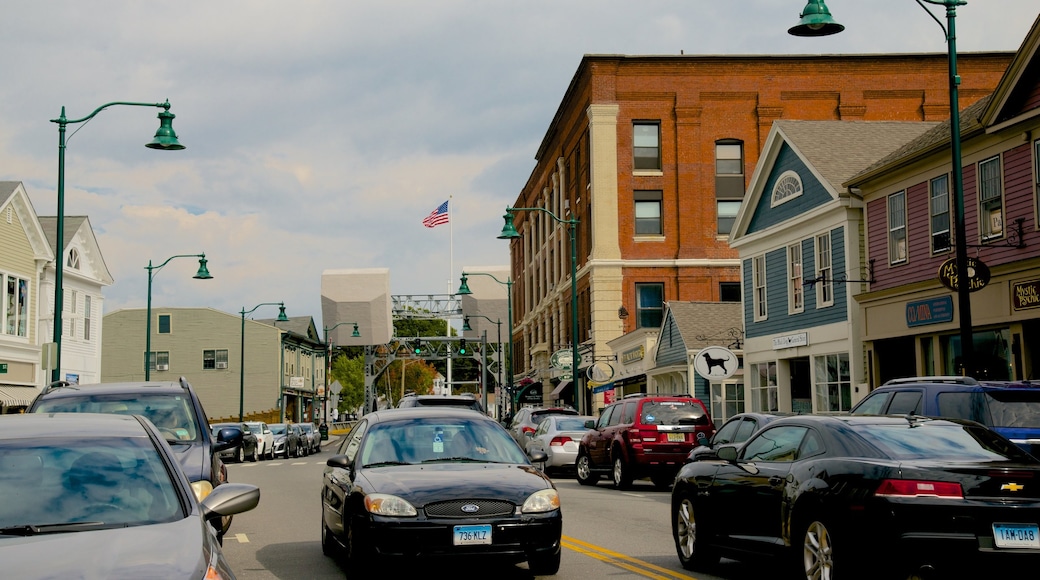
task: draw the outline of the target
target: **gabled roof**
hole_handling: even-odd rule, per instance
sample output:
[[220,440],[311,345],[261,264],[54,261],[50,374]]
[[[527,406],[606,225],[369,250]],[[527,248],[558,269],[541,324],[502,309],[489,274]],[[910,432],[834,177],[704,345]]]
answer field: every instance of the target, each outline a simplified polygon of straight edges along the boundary
[[[92,227],[87,216],[65,216],[63,222],[63,240],[62,256],[78,235],[82,241],[84,251],[93,271],[95,279],[103,285],[110,285],[115,282],[106,264]],[[57,229],[57,216],[40,216],[39,221],[51,247],[54,247]]]
[[742,335],[742,304],[738,302],[674,301],[666,303],[665,325],[669,319],[673,320],[687,350],[697,350],[709,346],[719,345],[726,346],[733,341],[730,330],[735,330],[738,336]]
[[36,259],[47,261],[53,260],[53,246],[50,242],[22,183],[18,181],[0,181],[0,208],[8,207],[18,214],[20,222],[27,228],[25,233]]
[[317,334],[315,325],[311,316],[298,316],[289,318],[288,322],[280,322],[275,319],[258,319],[259,322],[271,325],[299,338],[320,343],[321,339]]

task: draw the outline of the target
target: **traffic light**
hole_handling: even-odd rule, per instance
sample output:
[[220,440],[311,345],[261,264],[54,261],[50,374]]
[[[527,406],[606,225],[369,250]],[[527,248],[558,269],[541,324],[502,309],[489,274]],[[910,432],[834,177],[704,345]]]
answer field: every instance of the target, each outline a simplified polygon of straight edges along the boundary
[[415,355],[420,355],[422,351],[421,341],[417,340],[413,343],[413,351]]
[[459,354],[461,355],[465,355],[467,351],[466,346],[466,339],[464,338],[460,338],[459,345]]

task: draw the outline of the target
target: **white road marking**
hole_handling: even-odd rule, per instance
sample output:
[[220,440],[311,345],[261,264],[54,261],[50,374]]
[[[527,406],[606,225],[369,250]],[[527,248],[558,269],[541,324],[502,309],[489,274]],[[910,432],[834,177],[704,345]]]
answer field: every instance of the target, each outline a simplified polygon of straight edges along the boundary
[[246,534],[240,533],[238,533],[234,535],[234,539],[240,543],[249,543],[249,540]]

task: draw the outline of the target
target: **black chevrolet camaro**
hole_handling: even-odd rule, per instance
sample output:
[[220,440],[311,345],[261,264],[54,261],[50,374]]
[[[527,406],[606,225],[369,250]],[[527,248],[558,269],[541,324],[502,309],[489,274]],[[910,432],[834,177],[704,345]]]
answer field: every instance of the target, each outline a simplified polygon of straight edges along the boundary
[[462,557],[488,557],[514,562],[526,561],[534,575],[554,575],[560,567],[562,522],[559,495],[552,482],[530,463],[544,460],[545,456],[529,458],[501,425],[479,412],[461,408],[414,408],[375,411],[362,417],[344,439],[336,455],[327,460],[322,489],[322,549],[327,556],[342,556],[351,572],[370,571],[379,560],[390,559],[396,561],[443,556]]
[[917,417],[839,416],[798,415],[774,420],[740,447],[723,446],[716,454],[702,455],[682,469],[672,490],[672,529],[678,555],[684,569],[701,569],[716,564],[722,556],[748,561],[776,555],[781,563],[796,562],[799,578],[837,580],[848,578],[958,578],[980,570],[1036,569],[1040,552],[1040,462],[995,432],[974,422]]

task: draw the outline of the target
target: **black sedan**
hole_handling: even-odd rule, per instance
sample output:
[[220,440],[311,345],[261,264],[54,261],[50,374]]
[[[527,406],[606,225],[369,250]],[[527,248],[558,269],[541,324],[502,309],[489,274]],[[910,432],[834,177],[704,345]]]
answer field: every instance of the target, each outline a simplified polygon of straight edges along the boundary
[[155,426],[141,416],[83,413],[35,413],[5,416],[0,422],[0,556],[4,578],[160,578],[169,579],[234,578],[222,553],[215,529],[206,523],[255,508],[261,491],[252,485],[225,483],[216,487],[198,502],[172,451]]
[[722,445],[739,446],[762,427],[776,419],[790,414],[755,412],[741,412],[728,418],[709,440],[707,445],[700,445],[691,450],[687,461],[694,461],[700,459],[705,459],[704,455],[716,453]]
[[[322,491],[322,546],[326,556],[342,555],[352,573],[371,569],[379,559],[399,560],[442,556],[489,557],[512,562],[526,561],[534,575],[553,575],[560,569],[562,517],[558,493],[552,482],[530,463],[525,453],[502,426],[486,415],[467,409],[446,407],[432,408],[419,407],[379,411],[362,416],[342,442],[337,455],[327,460]],[[545,460],[544,453],[531,459],[536,462]]]
[[214,438],[218,437],[221,430],[231,427],[242,431],[242,437],[239,444],[220,451],[219,456],[223,459],[230,459],[236,462],[241,463],[247,459],[254,462],[258,460],[259,449],[260,445],[257,436],[249,427],[246,423],[234,423],[220,423],[210,424]]
[[993,570],[1036,566],[1040,550],[1040,462],[988,428],[972,422],[917,417],[837,416],[798,415],[774,420],[740,447],[721,446],[716,457],[690,462],[679,472],[672,494],[672,529],[678,556],[685,569],[700,569],[717,563],[721,556],[751,560],[774,555],[782,562],[796,561],[800,577],[811,579],[907,577],[957,578],[983,565]]

